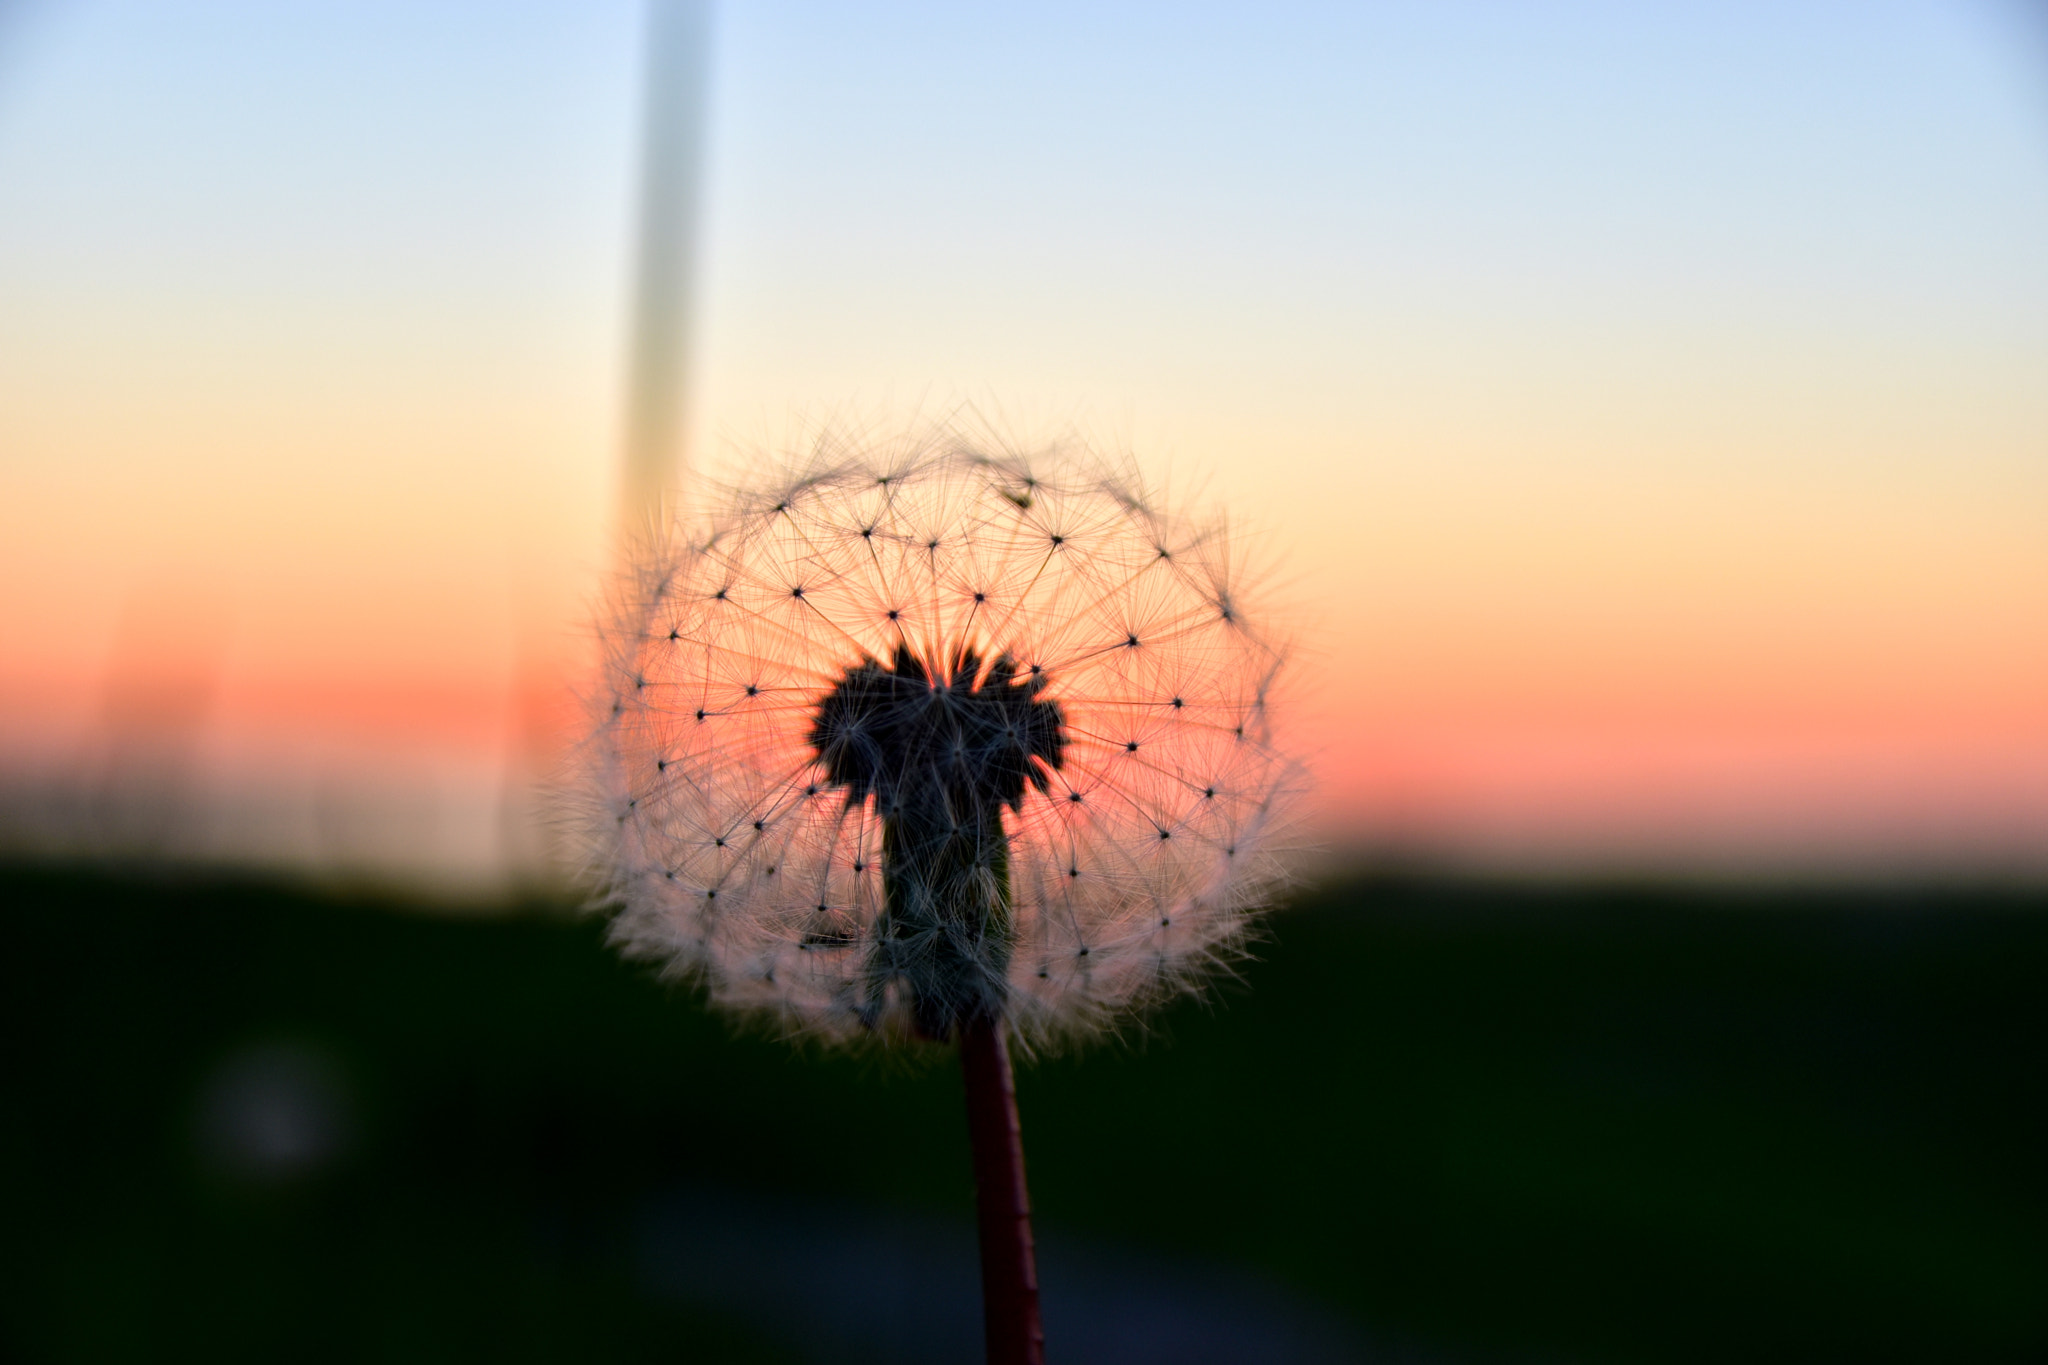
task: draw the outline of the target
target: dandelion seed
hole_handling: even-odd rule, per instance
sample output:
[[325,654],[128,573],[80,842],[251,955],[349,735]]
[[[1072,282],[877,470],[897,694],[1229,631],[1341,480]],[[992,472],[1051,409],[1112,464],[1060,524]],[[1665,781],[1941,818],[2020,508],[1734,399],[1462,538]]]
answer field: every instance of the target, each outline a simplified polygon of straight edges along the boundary
[[[768,496],[739,491],[697,534],[642,565],[610,633],[609,685],[591,753],[605,830],[598,853],[624,948],[697,976],[718,1004],[774,1017],[785,1030],[828,1039],[948,1037],[977,1009],[1036,1046],[1078,1037],[1190,987],[1235,951],[1276,872],[1269,837],[1292,767],[1274,748],[1264,698],[1282,656],[1240,609],[1242,563],[1220,530],[1156,508],[1132,477],[1076,453],[1029,461],[975,451],[944,430],[923,435],[923,448],[791,471]],[[809,888],[843,905],[850,954],[796,956],[815,926]],[[1086,977],[1039,977],[1038,961],[1093,945]],[[716,932],[708,932],[705,897],[678,898],[659,869],[677,868],[680,884],[721,888]],[[1149,926],[1165,916],[1177,929],[1161,972]],[[643,762],[666,777],[656,791],[631,789]],[[857,892],[856,881],[879,868],[881,887]],[[939,860],[940,870],[906,870],[920,856]],[[935,908],[966,895],[979,909]]]

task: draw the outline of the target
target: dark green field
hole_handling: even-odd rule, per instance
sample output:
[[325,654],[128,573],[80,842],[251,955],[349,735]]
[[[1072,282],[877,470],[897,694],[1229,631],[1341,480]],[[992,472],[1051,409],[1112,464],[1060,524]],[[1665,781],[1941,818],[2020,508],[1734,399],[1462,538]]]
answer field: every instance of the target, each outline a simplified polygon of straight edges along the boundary
[[[1029,1067],[1019,1082],[1034,1193],[1047,1238],[1218,1269],[1327,1311],[1367,1344],[1420,1360],[2040,1360],[2048,1353],[2048,894],[1566,890],[1380,881],[1327,888],[1283,913],[1242,983],[1168,1013],[1146,1037]],[[513,915],[460,917],[262,886],[17,868],[0,874],[0,1005],[8,1038],[0,1200],[0,1355],[19,1360],[771,1360],[804,1358],[757,1308],[655,1291],[643,1265],[649,1212],[674,1190],[719,1192],[727,1209],[852,1208],[953,1228],[972,1212],[957,1083],[949,1066],[804,1055],[731,1029],[602,949],[599,926],[541,906]],[[223,1081],[276,1054],[319,1061],[334,1108],[330,1149],[287,1171],[238,1167],[207,1127]],[[824,1262],[769,1288],[793,1305],[825,1300],[844,1267]]]

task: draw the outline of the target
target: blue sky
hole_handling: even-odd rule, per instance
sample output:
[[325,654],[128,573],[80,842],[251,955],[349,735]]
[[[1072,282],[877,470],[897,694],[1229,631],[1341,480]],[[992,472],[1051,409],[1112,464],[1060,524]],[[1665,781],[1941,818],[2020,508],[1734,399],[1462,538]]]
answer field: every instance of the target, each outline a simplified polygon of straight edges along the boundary
[[[1818,801],[1801,848],[1915,838],[1937,852],[1967,826],[2035,847],[2048,824],[2048,81],[2048,23],[2014,3],[930,5],[725,4],[716,12],[692,406],[697,463],[717,467],[809,416],[978,401],[1029,433],[1071,419],[1265,528],[1305,625],[1304,716],[1334,758],[1323,789],[1355,830],[1476,847],[1679,848],[1692,830],[1752,851]],[[183,574],[236,604],[219,711],[222,752],[269,752],[235,728],[239,695],[310,695],[295,677],[393,695],[477,693],[466,714],[510,705],[534,640],[571,638],[603,562],[619,445],[643,15],[636,4],[35,2],[0,23],[0,572],[16,584],[0,622],[19,646],[0,680],[29,731],[78,734],[134,584]]]

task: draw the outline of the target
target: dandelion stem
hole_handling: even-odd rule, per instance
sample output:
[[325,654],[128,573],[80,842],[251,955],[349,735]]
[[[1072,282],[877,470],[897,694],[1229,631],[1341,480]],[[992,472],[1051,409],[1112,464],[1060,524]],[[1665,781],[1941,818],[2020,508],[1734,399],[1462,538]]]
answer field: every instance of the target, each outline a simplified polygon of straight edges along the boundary
[[971,1016],[960,1030],[960,1051],[976,1189],[984,1305],[986,1362],[990,1365],[1043,1365],[1044,1354],[1034,1247],[1012,1068],[1000,1020],[983,1011]]

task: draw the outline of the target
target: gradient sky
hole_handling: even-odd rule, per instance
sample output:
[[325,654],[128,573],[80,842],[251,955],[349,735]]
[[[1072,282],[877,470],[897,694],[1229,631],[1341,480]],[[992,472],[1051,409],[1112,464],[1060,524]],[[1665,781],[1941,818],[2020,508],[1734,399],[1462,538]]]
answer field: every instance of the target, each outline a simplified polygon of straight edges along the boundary
[[[716,19],[691,448],[706,468],[817,417],[974,404],[1025,435],[1077,424],[1254,528],[1300,640],[1296,711],[1327,836],[1515,865],[1840,868],[2048,866],[2048,29],[2015,4],[1949,3],[991,7],[727,4]],[[641,16],[633,4],[79,4],[0,14],[0,740],[21,772],[116,766],[121,727],[175,712],[216,788],[441,810],[408,856],[481,867],[503,854],[487,794],[527,766],[577,660],[618,466]]]

